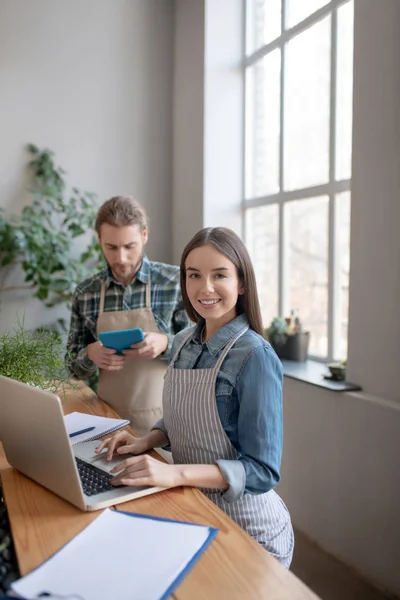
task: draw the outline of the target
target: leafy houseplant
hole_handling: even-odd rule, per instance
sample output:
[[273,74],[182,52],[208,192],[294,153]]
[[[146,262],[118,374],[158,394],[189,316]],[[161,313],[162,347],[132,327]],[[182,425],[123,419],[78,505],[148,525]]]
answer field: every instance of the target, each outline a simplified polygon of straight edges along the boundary
[[[97,239],[94,233],[82,252],[77,251],[79,239],[93,229],[96,212],[95,196],[88,192],[82,192],[74,187],[71,191],[67,190],[64,170],[55,165],[53,152],[47,149],[41,150],[30,144],[28,150],[33,158],[29,164],[33,185],[31,192],[34,197],[32,204],[24,207],[20,215],[7,215],[0,207],[0,259],[1,279],[0,292],[16,289],[30,289],[35,297],[42,301],[48,307],[71,300],[76,285],[94,271],[103,268],[103,262]],[[17,263],[21,263],[25,278],[25,284],[16,286],[4,286],[8,270]]]
[[306,331],[304,331],[299,317],[294,317],[292,313],[289,318],[275,317],[272,321],[270,325],[265,331],[265,337],[270,342],[278,356],[282,359],[298,361],[305,361],[307,358],[310,334]]
[[34,332],[30,332],[25,329],[23,322],[19,322],[12,329],[0,336],[0,374],[7,377],[44,389],[54,392],[62,388],[65,383],[69,382],[69,377],[65,371],[63,353],[63,342],[61,336],[54,332],[44,328],[40,328]]

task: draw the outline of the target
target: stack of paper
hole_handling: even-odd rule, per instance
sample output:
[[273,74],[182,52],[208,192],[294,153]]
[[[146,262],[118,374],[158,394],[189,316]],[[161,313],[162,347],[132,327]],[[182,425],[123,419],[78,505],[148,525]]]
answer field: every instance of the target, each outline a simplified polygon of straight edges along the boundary
[[[64,416],[67,431],[71,438],[71,444],[74,445],[82,442],[94,440],[113,432],[125,426],[129,425],[129,420],[125,420],[112,418],[107,418],[78,412],[74,412]],[[83,433],[77,434],[79,431],[90,430]]]
[[107,509],[84,530],[52,557],[31,573],[12,584],[12,590],[24,598],[31,600],[47,593],[59,598],[78,598],[82,600],[163,600],[167,599],[212,540],[217,533],[216,529],[203,526],[160,519],[138,514]]

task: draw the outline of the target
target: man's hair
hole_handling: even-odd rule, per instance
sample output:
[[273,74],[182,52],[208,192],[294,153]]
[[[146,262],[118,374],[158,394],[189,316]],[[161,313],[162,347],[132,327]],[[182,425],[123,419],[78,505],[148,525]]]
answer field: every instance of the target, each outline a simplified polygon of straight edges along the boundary
[[101,225],[105,223],[117,227],[133,225],[139,225],[141,232],[148,228],[148,220],[147,215],[143,207],[131,196],[115,196],[103,203],[98,212],[95,223],[95,230],[99,236]]

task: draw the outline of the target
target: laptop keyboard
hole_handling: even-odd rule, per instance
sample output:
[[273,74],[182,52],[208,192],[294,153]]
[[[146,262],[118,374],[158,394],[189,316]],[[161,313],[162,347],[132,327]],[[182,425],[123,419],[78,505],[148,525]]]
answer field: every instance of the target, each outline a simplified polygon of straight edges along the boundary
[[84,461],[79,458],[75,457],[80,478],[84,494],[90,497],[116,488],[110,482],[113,476],[106,472]]

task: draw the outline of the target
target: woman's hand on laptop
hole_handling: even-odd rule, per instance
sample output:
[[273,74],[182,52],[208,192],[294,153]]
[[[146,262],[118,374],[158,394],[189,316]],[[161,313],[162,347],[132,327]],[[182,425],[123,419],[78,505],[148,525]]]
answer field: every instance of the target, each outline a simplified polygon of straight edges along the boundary
[[110,471],[110,474],[115,474],[115,476],[111,481],[112,484],[118,486],[122,485],[139,486],[154,486],[166,488],[175,487],[182,484],[179,471],[179,465],[175,465],[167,464],[146,454],[140,456],[136,456],[128,458],[120,463]]
[[130,454],[136,455],[144,452],[148,449],[144,438],[137,438],[126,431],[123,431],[110,438],[106,438],[96,449],[95,451],[98,455],[105,448],[107,448],[107,461],[111,461],[111,460],[115,451],[118,455]]

